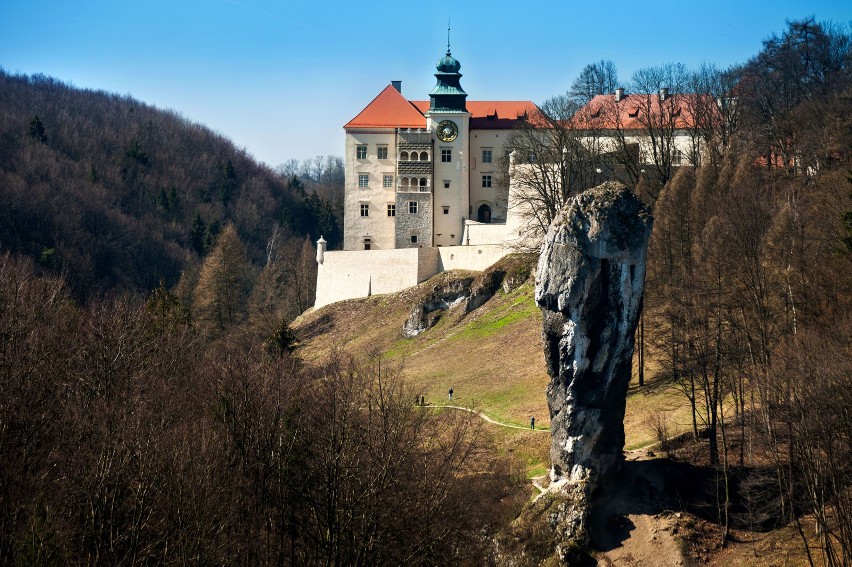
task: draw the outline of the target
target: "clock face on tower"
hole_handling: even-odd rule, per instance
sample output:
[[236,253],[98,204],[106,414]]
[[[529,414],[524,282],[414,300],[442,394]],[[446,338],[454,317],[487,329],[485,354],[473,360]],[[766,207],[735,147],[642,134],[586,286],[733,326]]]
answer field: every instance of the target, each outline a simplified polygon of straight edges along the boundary
[[455,123],[449,120],[444,120],[438,124],[436,133],[439,139],[444,142],[450,142],[456,139],[458,133],[458,129]]

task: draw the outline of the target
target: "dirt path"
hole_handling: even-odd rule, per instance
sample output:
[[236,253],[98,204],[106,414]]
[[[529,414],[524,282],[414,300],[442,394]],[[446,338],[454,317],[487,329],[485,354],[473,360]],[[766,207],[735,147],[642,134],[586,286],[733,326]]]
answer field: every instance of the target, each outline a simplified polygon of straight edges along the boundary
[[[435,404],[428,404],[424,407],[454,409],[474,413],[488,423],[507,428],[526,430],[530,430],[530,428],[525,426],[504,423],[493,419],[484,413],[467,407],[453,405]],[[537,432],[549,433],[550,429],[536,428],[533,430]]]
[[[595,546],[599,551],[595,554],[599,567],[679,567],[685,564],[680,545],[675,536],[677,529],[677,517],[667,510],[668,505],[664,492],[664,479],[653,459],[648,456],[650,446],[645,448],[627,452],[624,470],[608,491],[608,495],[598,503],[597,511],[590,519],[590,527]],[[502,427],[525,430],[529,427],[500,422],[479,411],[467,407],[452,405],[430,404],[425,407],[452,409],[474,413],[488,423]],[[542,494],[547,490],[544,484],[547,474],[530,479],[534,487]],[[538,432],[549,433],[549,429],[537,429]]]
[[594,542],[600,551],[596,555],[599,566],[650,566],[673,567],[685,565],[680,545],[676,538],[677,528],[677,517],[667,509],[668,505],[664,491],[664,480],[653,460],[648,458],[646,450],[628,452],[623,474],[613,483],[612,491],[598,504],[597,512],[590,518],[590,526]]

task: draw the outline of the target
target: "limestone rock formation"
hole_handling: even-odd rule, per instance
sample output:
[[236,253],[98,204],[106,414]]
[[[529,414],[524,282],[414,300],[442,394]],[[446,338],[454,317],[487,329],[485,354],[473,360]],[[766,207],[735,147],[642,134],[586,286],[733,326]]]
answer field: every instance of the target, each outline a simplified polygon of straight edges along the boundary
[[621,183],[609,182],[576,196],[559,213],[548,231],[539,260],[535,298],[543,313],[543,336],[546,362],[551,379],[547,391],[551,422],[551,486],[574,494],[580,519],[571,519],[576,527],[569,530],[580,540],[584,539],[582,521],[590,496],[603,480],[615,474],[623,459],[624,431],[623,422],[628,384],[630,380],[635,331],[643,293],[647,244],[653,220],[646,206]]
[[462,303],[461,316],[469,313],[483,305],[502,287],[504,293],[508,293],[523,284],[530,277],[532,257],[524,254],[513,254],[504,258],[483,272],[476,274],[463,272],[442,274],[430,281],[428,292],[417,298],[402,331],[405,338],[411,338],[435,325],[444,313]]

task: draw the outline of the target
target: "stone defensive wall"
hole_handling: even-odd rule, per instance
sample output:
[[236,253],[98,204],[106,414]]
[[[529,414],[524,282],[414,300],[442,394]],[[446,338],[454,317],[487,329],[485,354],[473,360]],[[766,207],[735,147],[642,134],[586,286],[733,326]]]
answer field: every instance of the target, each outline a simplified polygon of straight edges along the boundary
[[315,308],[346,299],[362,298],[378,294],[395,293],[416,285],[443,271],[459,269],[482,271],[512,251],[502,246],[492,244],[475,246],[429,247],[402,249],[342,251],[325,251],[318,266]]
[[506,223],[482,223],[466,219],[465,224],[462,242],[466,245],[481,245],[509,241],[510,233]]

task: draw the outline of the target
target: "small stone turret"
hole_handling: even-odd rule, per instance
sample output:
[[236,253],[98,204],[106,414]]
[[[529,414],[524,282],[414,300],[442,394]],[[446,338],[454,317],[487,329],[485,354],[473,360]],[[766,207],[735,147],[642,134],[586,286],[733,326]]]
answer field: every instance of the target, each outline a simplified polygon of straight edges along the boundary
[[321,235],[317,242],[317,253],[316,260],[319,265],[323,264],[324,260],[324,254],[326,250],[327,241]]

